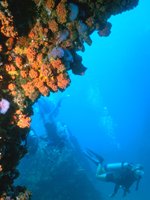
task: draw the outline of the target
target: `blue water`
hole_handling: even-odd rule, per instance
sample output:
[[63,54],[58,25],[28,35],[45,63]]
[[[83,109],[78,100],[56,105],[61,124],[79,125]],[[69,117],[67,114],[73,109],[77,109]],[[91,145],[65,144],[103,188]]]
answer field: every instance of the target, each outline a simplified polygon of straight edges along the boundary
[[[80,54],[83,58],[83,63],[88,69],[84,76],[71,75],[72,81],[70,86],[66,91],[50,95],[49,100],[56,102],[62,99],[57,119],[67,126],[72,133],[77,138],[82,149],[88,147],[102,154],[107,163],[122,161],[141,163],[144,167],[145,174],[140,185],[139,191],[135,192],[133,187],[131,193],[124,199],[131,200],[150,200],[149,188],[150,176],[150,147],[149,143],[150,137],[150,11],[149,13],[150,4],[150,0],[141,0],[138,7],[132,10],[113,17],[109,20],[112,24],[111,36],[100,38],[96,32],[91,36],[93,43],[91,47],[85,45],[85,52]],[[112,191],[113,185],[106,183],[101,183],[95,179],[98,188],[100,187],[105,199],[110,199],[106,196]],[[33,122],[32,127],[39,131],[38,125],[33,116]],[[122,198],[120,192],[115,199],[118,200]],[[96,169],[93,165],[93,176],[94,178]],[[43,133],[44,129],[40,128],[39,134]]]

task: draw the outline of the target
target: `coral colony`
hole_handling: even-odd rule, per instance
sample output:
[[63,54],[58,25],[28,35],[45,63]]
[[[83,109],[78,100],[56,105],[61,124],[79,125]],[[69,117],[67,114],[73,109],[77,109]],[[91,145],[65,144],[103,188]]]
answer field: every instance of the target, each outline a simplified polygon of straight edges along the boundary
[[84,51],[84,42],[91,45],[90,33],[97,31],[100,36],[107,36],[110,34],[111,24],[107,21],[111,16],[133,8],[138,4],[138,0],[99,0],[95,1],[89,0],[27,0],[23,1],[17,0],[1,0],[0,3],[0,200],[11,199],[19,199],[23,200],[30,199],[30,192],[21,186],[13,187],[13,181],[18,175],[16,168],[20,159],[25,155],[27,151],[23,142],[29,132],[32,112],[32,104],[42,95],[47,96],[52,92],[63,91],[70,83],[70,79],[68,73],[69,70],[78,75],[83,75],[86,70],[82,63],[82,59],[77,53],[77,51]]

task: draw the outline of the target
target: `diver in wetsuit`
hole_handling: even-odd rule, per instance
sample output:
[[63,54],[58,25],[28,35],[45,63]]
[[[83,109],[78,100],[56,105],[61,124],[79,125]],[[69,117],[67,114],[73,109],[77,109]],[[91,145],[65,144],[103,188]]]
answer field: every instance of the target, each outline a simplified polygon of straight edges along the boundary
[[96,176],[99,180],[107,182],[111,182],[115,184],[115,186],[113,192],[110,196],[110,197],[114,197],[117,193],[120,188],[124,189],[123,190],[123,196],[127,196],[125,195],[130,192],[130,188],[136,181],[136,190],[138,190],[139,184],[140,181],[144,173],[143,168],[140,164],[134,164],[126,162],[114,163],[104,165],[103,163],[104,159],[100,156],[94,152],[88,149],[85,155],[97,165],[97,169]]

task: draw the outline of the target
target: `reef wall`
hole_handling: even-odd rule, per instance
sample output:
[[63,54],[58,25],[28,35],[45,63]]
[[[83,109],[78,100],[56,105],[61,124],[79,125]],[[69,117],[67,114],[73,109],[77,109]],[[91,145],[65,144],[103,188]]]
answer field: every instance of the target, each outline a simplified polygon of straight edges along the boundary
[[12,198],[25,199],[29,199],[30,195],[26,189],[19,186],[14,188],[13,181],[19,174],[16,168],[20,159],[24,156],[27,151],[26,146],[26,137],[30,129],[30,117],[33,113],[32,108],[33,103],[42,95],[47,96],[52,92],[63,91],[70,83],[68,72],[70,69],[74,74],[83,75],[86,70],[82,63],[82,59],[77,53],[77,51],[84,51],[84,41],[91,46],[90,34],[96,30],[100,36],[107,36],[110,34],[111,24],[107,21],[111,16],[133,8],[138,4],[138,0],[99,0],[95,1],[87,0],[29,0],[22,1],[18,0],[1,0],[0,3],[0,193],[1,199]]

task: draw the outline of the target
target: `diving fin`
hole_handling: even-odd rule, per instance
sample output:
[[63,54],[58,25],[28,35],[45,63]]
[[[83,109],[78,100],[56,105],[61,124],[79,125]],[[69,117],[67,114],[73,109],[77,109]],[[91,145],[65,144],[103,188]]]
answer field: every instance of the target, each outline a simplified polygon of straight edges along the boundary
[[87,149],[87,153],[92,161],[93,159],[97,162],[101,163],[102,164],[104,160],[104,158],[98,154],[89,149]]
[[84,152],[85,156],[95,164],[98,165],[99,163],[100,162],[96,159],[92,157],[86,152]]

